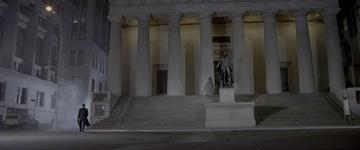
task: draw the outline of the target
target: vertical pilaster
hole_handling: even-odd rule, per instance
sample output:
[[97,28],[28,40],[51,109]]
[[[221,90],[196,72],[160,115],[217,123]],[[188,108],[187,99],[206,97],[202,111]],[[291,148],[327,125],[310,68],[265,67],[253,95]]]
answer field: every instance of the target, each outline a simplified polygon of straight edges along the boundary
[[245,38],[244,25],[244,13],[235,13],[237,14],[232,14],[232,37],[233,59],[233,66],[234,70],[233,74],[234,78],[234,86],[235,94],[254,94],[253,83],[253,76],[252,78],[253,73],[252,58],[251,51],[248,50],[246,46]]
[[299,85],[300,93],[314,93],[315,91],[315,84],[313,68],[313,64],[311,51],[311,47],[309,35],[307,16],[307,11],[303,10],[299,10],[295,13],[296,23],[297,42],[298,54],[298,59]]
[[111,20],[110,44],[109,55],[109,59],[112,62],[108,64],[109,69],[108,70],[108,80],[112,82],[108,82],[108,88],[111,92],[117,94],[119,97],[122,93],[121,92],[121,86],[122,82],[121,81],[122,77],[121,72],[121,59],[122,39],[122,24],[123,20],[122,20],[121,16],[119,17],[113,17]]
[[5,67],[10,68],[12,68],[12,61],[16,51],[15,49],[16,47],[16,40],[17,34],[18,20],[19,4],[18,0],[12,0],[7,2],[9,2],[9,3],[8,7],[3,9],[4,17],[4,25],[2,41],[0,53],[0,64]]
[[151,94],[151,79],[150,61],[149,40],[149,17],[147,16],[140,16],[142,17],[138,17],[138,35],[137,56],[136,60],[135,87],[135,95],[140,96],[150,96]]
[[212,94],[213,91],[209,91],[209,89],[213,89],[210,87],[206,87],[210,85],[208,84],[210,77],[212,81],[213,84],[214,82],[214,70],[213,57],[212,36],[212,17],[210,13],[206,12],[201,14],[199,20],[200,18],[200,76],[199,80],[200,82],[199,87],[200,95]]
[[265,46],[266,68],[266,83],[267,93],[281,93],[282,90],[281,85],[281,79],[280,68],[279,55],[278,44],[277,35],[276,24],[275,11],[265,11],[264,13],[263,11],[264,27]]
[[30,11],[29,18],[30,16],[30,21],[27,26],[26,30],[26,34],[24,58],[24,67],[23,69],[24,73],[31,75],[33,74],[33,68],[35,63],[36,47],[36,43],[38,28],[38,18],[39,16],[37,11],[35,7],[31,8],[30,6]]
[[180,24],[181,18],[180,14],[171,14],[169,17],[169,42],[168,57],[169,55],[168,62],[168,75],[167,90],[167,94],[170,95],[184,95],[185,93],[185,83],[183,80],[185,75],[185,71],[183,69],[183,59],[181,50],[180,31]]
[[324,10],[323,15],[325,23],[326,33],[326,41],[327,55],[328,65],[329,83],[329,87],[331,92],[334,92],[345,88],[344,71],[343,73],[342,57],[340,41],[340,37],[338,27],[337,19],[336,14],[338,13],[339,9],[335,8],[333,9],[328,9]]

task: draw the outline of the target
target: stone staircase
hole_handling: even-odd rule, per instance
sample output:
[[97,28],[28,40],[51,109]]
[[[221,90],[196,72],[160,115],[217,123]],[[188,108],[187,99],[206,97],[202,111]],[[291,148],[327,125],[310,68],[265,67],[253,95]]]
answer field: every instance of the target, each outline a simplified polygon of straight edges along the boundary
[[256,99],[255,114],[257,126],[309,126],[332,125],[344,125],[343,116],[329,103],[328,98],[325,94],[275,94],[273,95],[263,95],[257,98]]
[[161,96],[157,97],[133,97],[128,105],[128,109],[123,116],[119,118],[120,111],[115,109],[113,113],[110,116],[110,117],[96,124],[94,128],[105,128],[109,129],[113,128],[120,129],[195,129],[204,128],[205,117],[205,113],[204,104],[212,101],[212,98],[203,97],[199,96]]
[[[97,123],[94,128],[99,129],[122,129],[133,130],[166,129],[205,129],[205,104],[220,101],[218,96],[211,97],[193,96],[160,96],[158,97],[123,97],[116,106],[109,117]],[[326,94],[276,94],[272,95],[263,95],[259,96],[249,95],[244,95],[236,96],[236,102],[246,102],[255,101],[255,116],[258,127],[281,126],[310,126],[333,125],[344,125],[344,121],[341,114],[329,103]]]

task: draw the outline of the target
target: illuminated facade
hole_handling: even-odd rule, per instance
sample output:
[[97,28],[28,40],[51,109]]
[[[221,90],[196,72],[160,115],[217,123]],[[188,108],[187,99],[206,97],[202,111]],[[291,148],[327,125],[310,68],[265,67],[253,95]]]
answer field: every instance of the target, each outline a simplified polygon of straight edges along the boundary
[[110,49],[110,61],[109,74],[112,81],[109,86],[112,92],[124,95],[148,96],[153,95],[204,95],[205,86],[209,78],[217,80],[216,69],[213,65],[217,63],[220,55],[226,51],[233,60],[234,68],[233,74],[235,81],[234,86],[236,94],[260,94],[267,93],[271,94],[284,92],[297,93],[312,93],[334,91],[345,89],[345,82],[342,63],[340,39],[336,15],[339,11],[338,1],[334,0],[275,0],[270,2],[261,0],[197,0],[183,1],[155,0],[137,1],[115,0],[111,2],[110,15],[112,22],[112,31]]

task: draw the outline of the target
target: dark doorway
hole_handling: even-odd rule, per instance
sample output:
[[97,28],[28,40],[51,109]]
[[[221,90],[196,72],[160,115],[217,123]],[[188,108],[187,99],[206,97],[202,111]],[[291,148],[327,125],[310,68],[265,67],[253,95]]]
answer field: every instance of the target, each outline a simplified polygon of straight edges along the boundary
[[289,87],[288,72],[288,67],[281,67],[281,75],[282,91],[285,92],[289,92]]
[[157,73],[157,94],[159,95],[163,95],[167,93],[167,70],[158,70]]

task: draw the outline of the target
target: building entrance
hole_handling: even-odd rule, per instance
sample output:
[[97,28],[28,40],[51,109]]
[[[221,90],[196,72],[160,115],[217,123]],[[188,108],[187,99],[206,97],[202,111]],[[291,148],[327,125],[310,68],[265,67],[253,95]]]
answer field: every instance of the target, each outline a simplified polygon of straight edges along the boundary
[[282,64],[281,69],[280,67],[281,74],[281,78],[282,92],[289,92],[289,77],[288,72],[289,74],[289,69],[287,64]]
[[158,70],[156,74],[157,82],[156,94],[159,95],[165,95],[167,92],[167,70]]

